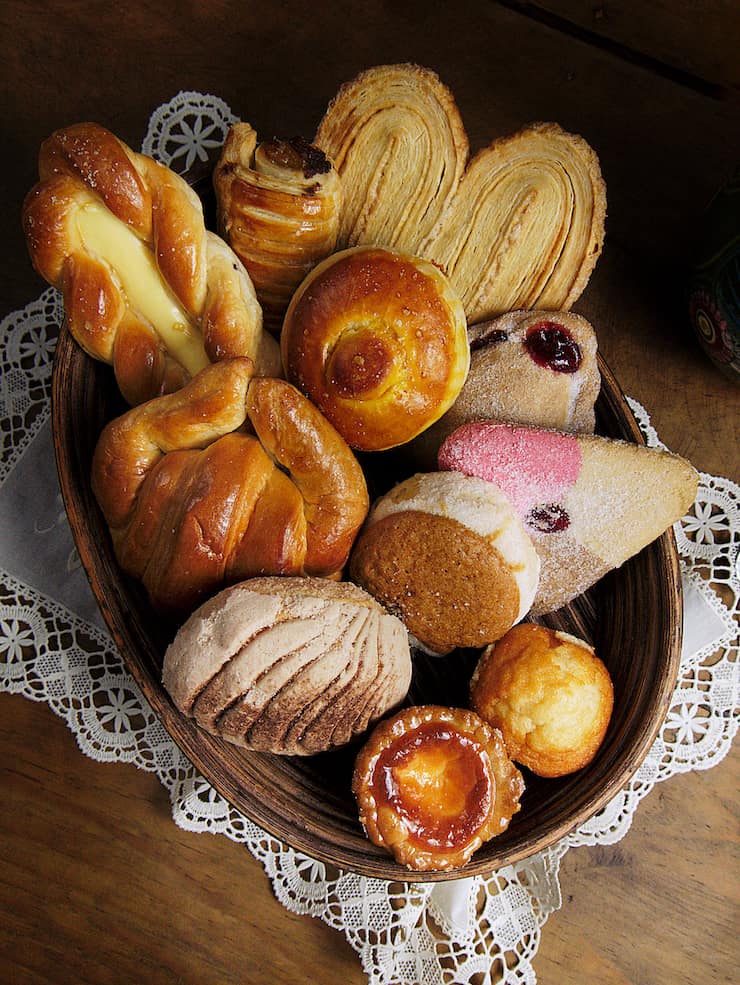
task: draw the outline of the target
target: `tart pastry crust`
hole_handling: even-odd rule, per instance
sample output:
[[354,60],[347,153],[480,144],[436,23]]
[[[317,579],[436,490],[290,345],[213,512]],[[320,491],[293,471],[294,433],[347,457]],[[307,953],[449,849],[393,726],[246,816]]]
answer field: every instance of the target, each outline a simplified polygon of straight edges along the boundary
[[358,803],[360,821],[372,842],[388,850],[399,863],[415,870],[448,870],[463,866],[483,843],[505,831],[517,810],[525,786],[521,775],[509,758],[500,734],[470,710],[428,705],[405,708],[377,726],[356,759],[352,788]]

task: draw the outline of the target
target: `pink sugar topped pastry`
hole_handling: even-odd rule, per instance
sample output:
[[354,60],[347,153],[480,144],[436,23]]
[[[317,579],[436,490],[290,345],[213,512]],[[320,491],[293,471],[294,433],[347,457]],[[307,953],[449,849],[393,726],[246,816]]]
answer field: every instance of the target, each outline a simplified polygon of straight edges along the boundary
[[662,534],[688,511],[696,495],[698,474],[686,460],[667,451],[594,435],[571,435],[560,432],[480,420],[458,427],[444,442],[438,454],[439,468],[482,478],[498,486],[514,506],[530,536],[541,561],[540,580],[531,611],[535,615],[553,611],[580,594],[610,570],[618,567]]

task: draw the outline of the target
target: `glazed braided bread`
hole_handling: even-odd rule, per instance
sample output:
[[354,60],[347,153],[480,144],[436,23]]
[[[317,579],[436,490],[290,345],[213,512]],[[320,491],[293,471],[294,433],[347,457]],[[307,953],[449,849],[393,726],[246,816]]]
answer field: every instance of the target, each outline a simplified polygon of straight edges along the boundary
[[237,257],[221,238],[206,230],[200,199],[178,174],[147,156],[135,152],[106,129],[94,123],[81,123],[53,133],[42,145],[39,157],[39,182],[29,193],[23,206],[23,224],[32,261],[39,274],[63,293],[67,326],[78,343],[93,357],[112,364],[122,394],[133,405],[159,394],[176,390],[211,361],[237,356],[249,356],[258,375],[281,376],[279,352],[275,341],[262,330],[262,314],[252,283]]
[[[336,576],[341,570],[369,505],[363,472],[349,447],[316,407],[284,380],[252,377],[251,361],[243,357],[210,364],[177,393],[162,396],[135,407],[106,426],[96,447],[92,468],[92,488],[110,529],[116,556],[124,571],[142,581],[155,608],[181,613],[190,610],[221,587],[257,575],[299,575]],[[244,433],[244,423],[256,433]]]

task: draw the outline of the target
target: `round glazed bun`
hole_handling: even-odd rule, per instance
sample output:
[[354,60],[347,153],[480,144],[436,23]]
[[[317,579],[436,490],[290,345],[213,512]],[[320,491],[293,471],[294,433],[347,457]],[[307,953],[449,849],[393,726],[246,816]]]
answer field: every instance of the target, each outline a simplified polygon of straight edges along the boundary
[[499,638],[528,612],[538,584],[539,562],[532,543],[510,503],[493,484],[457,473],[421,473],[402,482],[375,503],[350,557],[350,576],[404,621],[410,632],[424,647],[443,654],[457,647],[482,647]]
[[404,699],[411,680],[411,659],[405,627],[356,585],[318,578],[257,577],[226,589],[199,608],[180,629],[164,657],[163,682],[177,708],[211,733],[242,747],[281,754],[309,755],[344,745]]
[[382,450],[406,443],[438,419],[453,404],[467,376],[470,355],[463,306],[443,273],[433,264],[421,259],[379,247],[358,247],[331,255],[310,272],[293,296],[284,321],[281,338],[283,362],[288,379],[308,396],[323,412],[352,448],[366,451]]
[[471,706],[492,727],[500,729],[511,759],[542,777],[557,777],[574,772],[591,761],[602,742],[611,716],[613,704],[613,686],[608,670],[589,644],[570,635],[541,626],[525,623],[515,627],[484,651],[471,680]]

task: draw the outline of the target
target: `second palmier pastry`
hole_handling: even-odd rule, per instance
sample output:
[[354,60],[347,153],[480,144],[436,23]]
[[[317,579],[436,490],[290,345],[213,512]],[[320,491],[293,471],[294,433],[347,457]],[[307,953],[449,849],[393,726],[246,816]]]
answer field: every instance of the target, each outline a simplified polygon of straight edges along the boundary
[[178,392],[148,401],[107,424],[97,444],[92,462],[92,488],[110,529],[116,557],[124,571],[142,581],[155,608],[186,613],[219,588],[255,575],[304,575],[337,576],[343,568],[355,536],[367,513],[368,497],[363,471],[347,444],[313,404],[286,381],[252,377],[252,365],[246,358],[211,364]]
[[452,472],[448,473],[422,473],[405,480],[375,502],[350,558],[350,576],[402,619],[418,642],[435,653],[446,653],[457,647],[482,647],[501,636],[528,612],[538,583],[539,563],[535,550],[511,504],[493,484]]
[[377,725],[357,758],[352,783],[362,825],[371,841],[389,851],[398,862],[414,870],[449,870],[464,865],[481,845],[504,831],[519,808],[524,786],[521,774],[511,762],[500,733],[469,710],[428,705],[407,708]]
[[287,378],[306,394],[322,411],[352,447],[365,451],[379,451],[407,442],[439,418],[452,405],[465,380],[470,365],[465,316],[458,298],[441,272],[426,261],[383,248],[358,247],[329,256],[308,275],[294,295],[285,318],[280,344]]
[[437,451],[445,437],[462,424],[477,420],[494,420],[554,429],[575,433],[592,433],[595,425],[595,402],[599,394],[601,379],[597,361],[597,338],[592,326],[586,319],[572,312],[516,311],[468,328],[472,362],[467,379],[455,403],[442,418],[419,436],[414,443],[414,454],[426,467],[435,468]]
[[320,149],[299,138],[258,142],[255,130],[247,123],[237,123],[230,129],[213,176],[218,205],[219,229],[248,270],[263,310],[266,327],[275,335],[279,335],[283,317],[293,292],[314,265],[335,250],[340,221],[342,197],[340,178],[331,163]]
[[521,623],[485,650],[477,665],[470,684],[471,706],[490,725],[500,730],[509,754],[513,760],[543,777],[563,776],[582,768],[593,759],[605,736],[613,708],[613,686],[608,670],[589,644],[568,634],[529,623]]
[[311,755],[344,745],[404,699],[411,680],[411,661],[406,632],[402,624],[355,584],[312,578],[267,578],[254,578],[227,588],[201,606],[182,626],[165,654],[162,680],[177,708],[211,733],[242,747],[285,755]]
[[262,329],[262,312],[246,270],[228,245],[205,227],[202,205],[194,191],[170,168],[134,151],[102,126],[84,122],[56,132],[43,143],[39,155],[39,182],[29,193],[23,205],[23,225],[32,262],[40,275],[63,293],[66,323],[76,341],[92,356],[112,365],[122,394],[133,405],[165,392],[172,392],[214,360],[246,355],[254,362],[256,375],[281,376],[280,355],[275,340]]
[[607,572],[618,567],[666,531],[686,513],[695,499],[699,475],[687,460],[664,450],[595,435],[571,435],[556,431],[482,421],[463,425],[446,438],[438,453],[439,467],[483,478],[496,484],[512,503],[530,535],[541,562],[539,586],[531,611],[536,615],[555,610],[589,588]]

